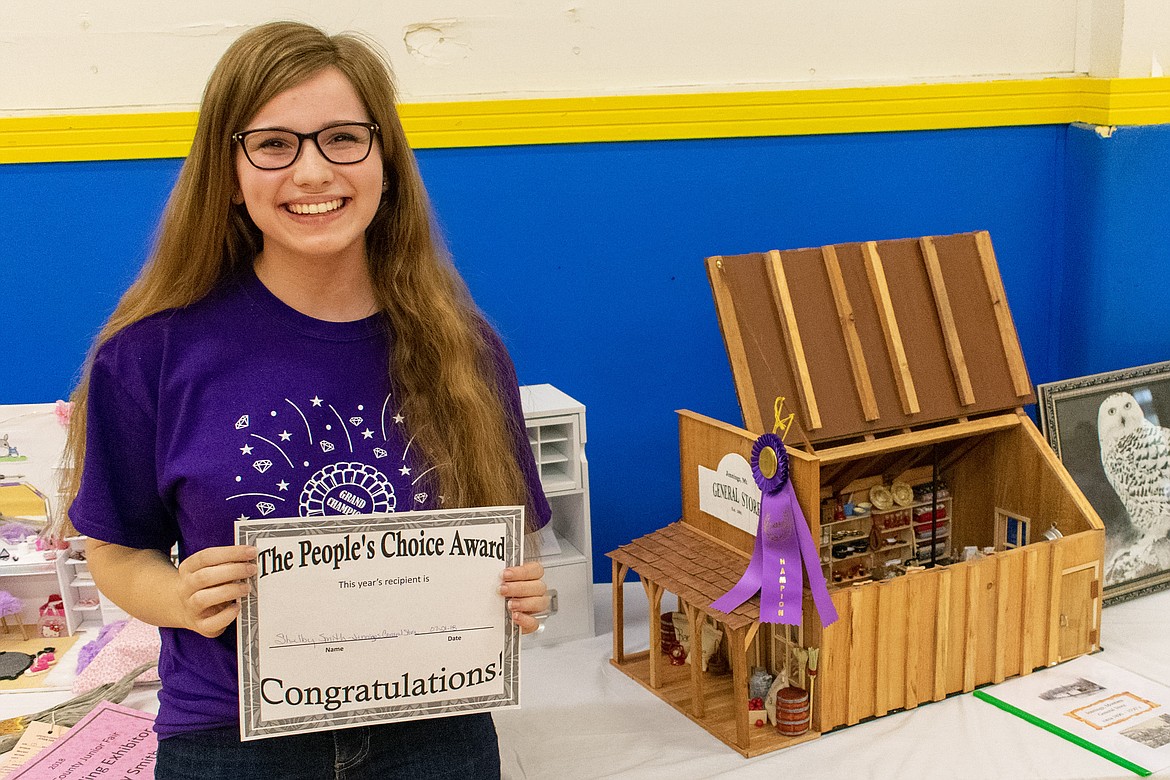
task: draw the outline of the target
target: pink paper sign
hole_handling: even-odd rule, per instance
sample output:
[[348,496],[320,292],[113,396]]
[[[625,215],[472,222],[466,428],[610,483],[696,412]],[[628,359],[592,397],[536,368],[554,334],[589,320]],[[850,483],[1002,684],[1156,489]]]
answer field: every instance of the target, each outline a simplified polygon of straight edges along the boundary
[[84,778],[107,778],[114,780],[153,779],[158,742],[153,729],[154,717],[148,713],[103,701],[58,741],[47,747],[9,776],[8,780],[80,780]]

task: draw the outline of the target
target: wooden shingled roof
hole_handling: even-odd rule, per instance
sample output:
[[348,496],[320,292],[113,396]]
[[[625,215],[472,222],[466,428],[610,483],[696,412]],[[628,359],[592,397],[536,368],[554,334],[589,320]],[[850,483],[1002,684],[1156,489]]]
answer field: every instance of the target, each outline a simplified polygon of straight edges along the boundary
[[676,522],[661,529],[636,539],[607,554],[611,558],[635,571],[644,579],[656,583],[694,607],[735,629],[752,624],[759,619],[758,595],[736,609],[729,615],[710,607],[711,603],[732,588],[746,570],[749,558],[682,522]]

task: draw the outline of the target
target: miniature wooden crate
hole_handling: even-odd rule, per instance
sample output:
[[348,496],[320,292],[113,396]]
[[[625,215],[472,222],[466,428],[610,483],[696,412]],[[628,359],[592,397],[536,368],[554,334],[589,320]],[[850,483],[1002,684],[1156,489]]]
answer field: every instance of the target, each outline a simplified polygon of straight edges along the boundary
[[[707,263],[747,430],[685,411],[679,413],[683,518],[614,551],[614,664],[743,755],[756,755],[816,737],[820,733],[1035,670],[1099,649],[1104,525],[1021,408],[1034,399],[986,232],[711,259]],[[756,598],[726,616],[708,605],[740,579],[755,539],[734,517],[701,509],[700,471],[725,472],[736,457],[745,465],[758,433],[772,429],[780,397],[793,412],[787,437],[793,485],[815,540],[821,538],[821,501],[863,493],[880,484],[942,480],[949,489],[949,529],[956,548],[989,548],[976,559],[923,568],[889,579],[829,586],[840,619],[823,630],[806,589],[803,626],[798,629],[760,624]],[[693,620],[709,619],[724,631],[731,674],[721,676],[671,666],[658,650],[657,616],[668,592]],[[789,670],[798,685],[812,685],[812,731],[796,738],[748,723],[746,681],[752,665]],[[641,578],[651,604],[649,653],[625,654],[621,582],[631,569]],[[789,657],[794,647],[819,649],[819,664],[813,679]]]

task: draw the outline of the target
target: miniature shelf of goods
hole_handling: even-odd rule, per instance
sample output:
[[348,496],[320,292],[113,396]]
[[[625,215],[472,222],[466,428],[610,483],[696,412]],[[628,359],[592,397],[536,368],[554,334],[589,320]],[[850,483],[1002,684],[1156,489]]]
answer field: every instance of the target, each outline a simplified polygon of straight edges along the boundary
[[[683,518],[613,551],[614,665],[741,754],[754,756],[818,737],[826,732],[1049,666],[1099,649],[1103,524],[1021,407],[1035,400],[987,232],[709,258],[706,265],[745,423],[743,428],[687,411],[679,412]],[[626,653],[621,583],[631,571],[641,579],[652,610],[671,619],[650,621],[650,652]],[[777,531],[780,514],[799,532]],[[701,663],[679,663],[680,646]],[[714,651],[703,647],[707,634],[720,638]]]

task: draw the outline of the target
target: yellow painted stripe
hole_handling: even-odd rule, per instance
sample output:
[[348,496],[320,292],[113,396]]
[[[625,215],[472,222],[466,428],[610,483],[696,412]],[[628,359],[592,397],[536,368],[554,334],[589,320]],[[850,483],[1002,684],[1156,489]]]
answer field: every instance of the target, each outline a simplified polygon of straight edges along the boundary
[[[1062,124],[1078,121],[1104,125],[1138,125],[1170,123],[1170,78],[1124,79],[1056,78],[1037,80],[799,90],[424,103],[402,105],[400,112],[414,148],[437,148],[802,135]],[[181,157],[187,154],[197,118],[194,112],[0,118],[0,163],[133,159]]]

